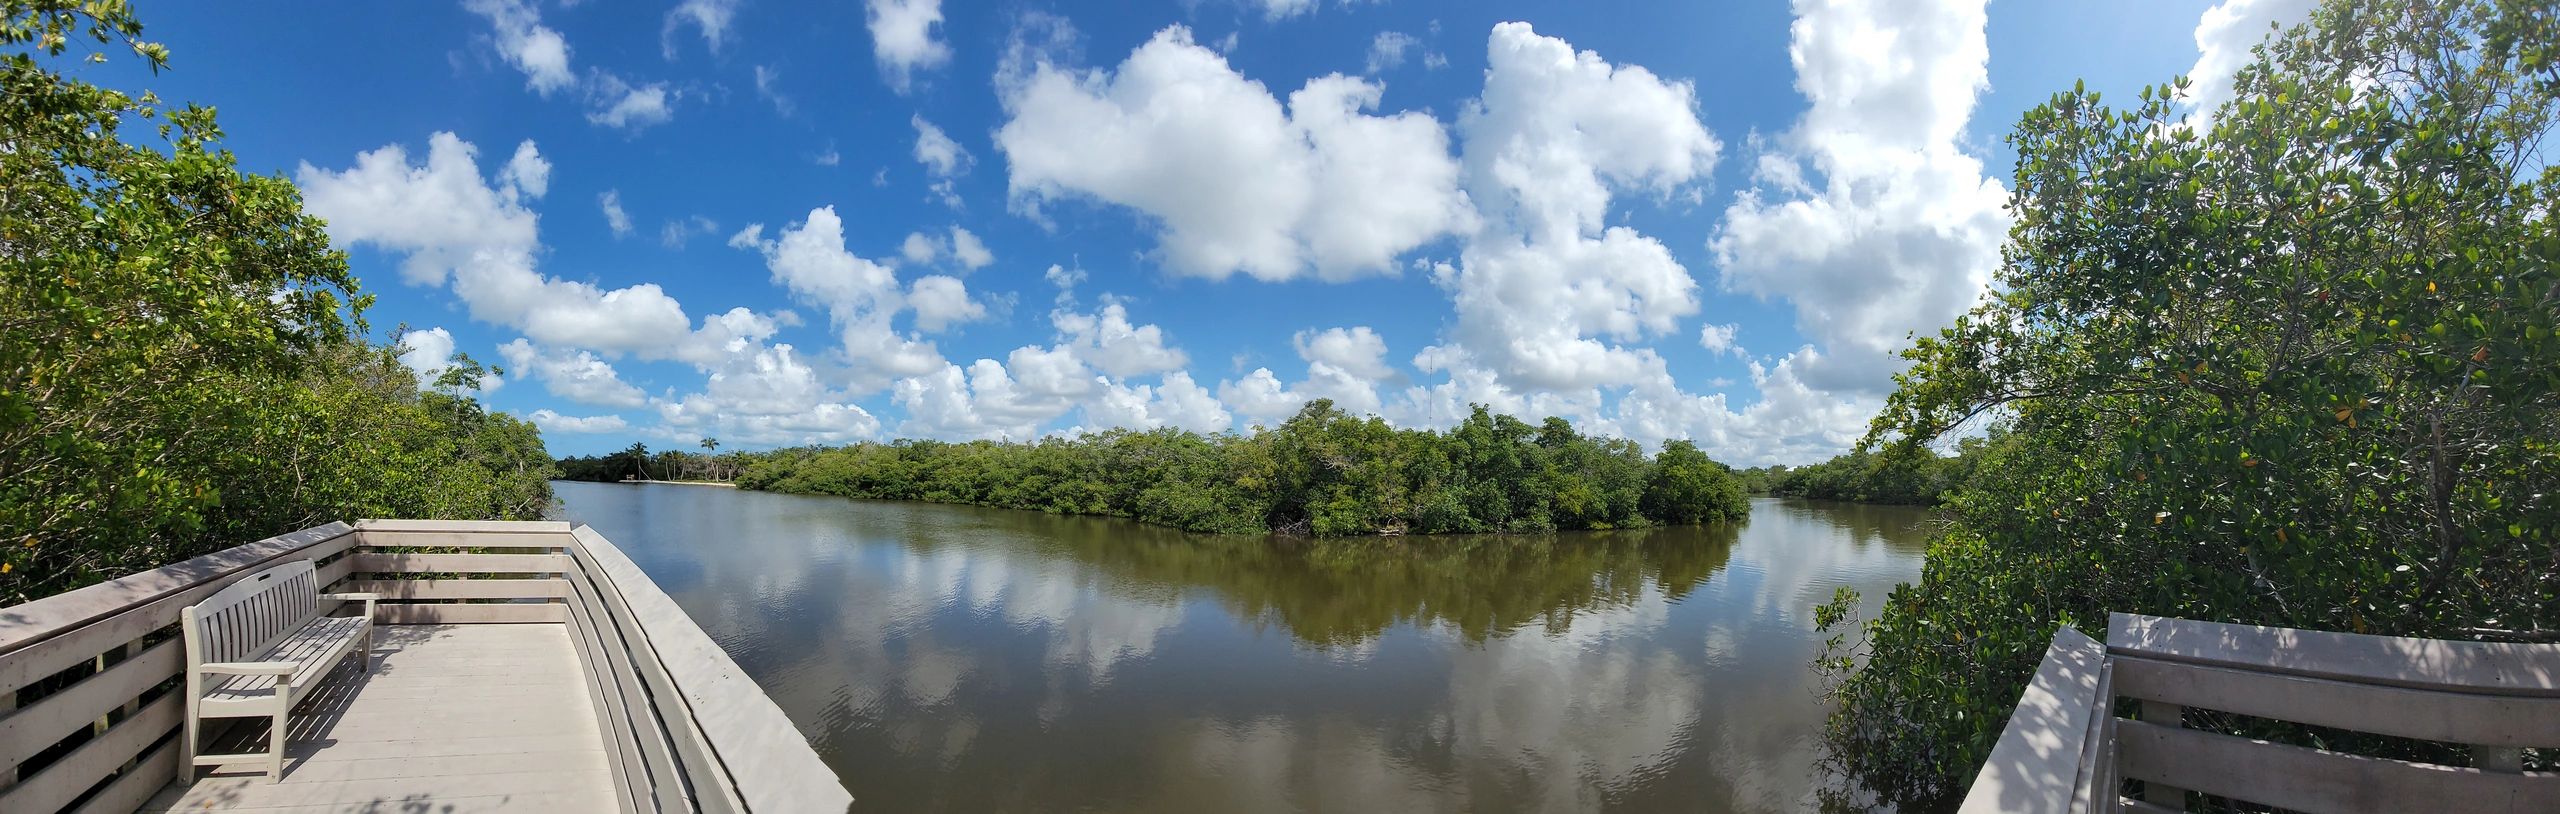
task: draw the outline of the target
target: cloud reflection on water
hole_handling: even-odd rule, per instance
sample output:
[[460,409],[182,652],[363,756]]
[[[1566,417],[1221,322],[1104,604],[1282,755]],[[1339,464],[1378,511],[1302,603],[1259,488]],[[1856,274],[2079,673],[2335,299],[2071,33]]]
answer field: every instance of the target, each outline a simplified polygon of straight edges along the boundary
[[1192,537],[1128,523],[960,507],[846,501],[700,489],[564,484],[569,513],[623,545],[786,709],[867,804],[889,809],[1571,811],[1611,809],[1776,810],[1804,808],[1814,788],[1810,608],[1845,583],[1875,594],[1918,573],[1913,510],[1759,503],[1748,526],[1542,536],[1325,541]]

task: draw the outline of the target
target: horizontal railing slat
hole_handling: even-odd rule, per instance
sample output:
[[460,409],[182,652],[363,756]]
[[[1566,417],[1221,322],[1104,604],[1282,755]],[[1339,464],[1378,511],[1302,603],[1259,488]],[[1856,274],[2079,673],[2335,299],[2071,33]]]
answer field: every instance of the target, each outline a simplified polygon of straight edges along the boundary
[[[576,553],[590,614],[597,624],[612,671],[613,689],[622,694],[625,719],[634,736],[633,744],[643,760],[642,767],[653,781],[648,793],[661,811],[691,811],[693,791],[680,779],[678,748],[667,729],[691,722],[686,710],[661,708],[680,705],[682,699],[656,700],[640,673],[643,665],[656,665],[647,641],[619,595],[582,544],[571,548]],[[716,766],[705,769],[717,773]]]
[[2108,642],[2109,653],[2172,661],[2431,690],[2560,698],[2560,647],[2529,644],[2465,642],[2303,630],[2119,614],[2112,614]]
[[104,734],[80,746],[43,770],[0,793],[0,812],[56,812],[96,784],[97,780],[119,769],[127,762],[178,727],[183,710],[182,694],[167,693],[112,727]]
[[501,521],[467,520],[371,519],[362,519],[353,524],[355,528],[365,530],[445,532],[542,532],[564,534],[571,530],[572,524],[561,521]]
[[175,623],[184,608],[228,585],[235,578],[282,559],[326,557],[354,546],[353,530],[344,523],[333,523],[268,539],[9,608],[0,615],[0,692],[15,691]]
[[511,531],[390,530],[366,528],[359,530],[360,545],[368,547],[439,547],[529,549],[556,549],[567,543],[567,532]]
[[0,718],[0,766],[16,767],[28,758],[138,697],[146,690],[180,673],[184,662],[181,640],[170,638],[134,656]]
[[2415,739],[2493,746],[2538,747],[2560,744],[2560,699],[2413,689],[2120,656],[2114,659],[2116,693],[2120,696],[2320,726]]
[[384,604],[377,606],[377,623],[387,625],[558,623],[565,621],[564,605],[546,602],[542,603],[507,603],[473,604],[440,603]]
[[601,635],[591,614],[592,598],[585,585],[584,565],[581,561],[579,570],[570,573],[572,599],[567,603],[569,632],[587,680],[590,699],[601,721],[601,729],[611,742],[607,745],[608,765],[614,776],[618,807],[628,814],[635,814],[643,810],[647,771],[641,764],[636,741],[627,719],[627,709],[617,682],[610,679],[614,668],[605,650]]
[[180,744],[176,737],[165,741],[141,758],[135,766],[119,775],[105,788],[81,805],[75,814],[128,814],[139,809],[177,776],[178,760],[175,753]]
[[640,622],[650,644],[681,693],[702,733],[708,738],[747,809],[764,812],[843,812],[853,800],[785,714],[674,601],[617,548],[589,528],[581,525],[572,532]]
[[350,556],[353,571],[379,573],[556,573],[566,571],[571,565],[565,554],[436,554],[371,552],[360,550]]
[[384,600],[447,599],[533,599],[566,597],[570,593],[568,580],[553,578],[531,579],[492,579],[352,580],[330,591],[334,593],[376,593]]
[[2458,811],[2476,814],[2547,812],[2560,797],[2560,774],[2507,774],[2338,753],[2188,729],[2125,720],[2118,722],[2119,753],[2124,776],[2234,799],[2298,811]]

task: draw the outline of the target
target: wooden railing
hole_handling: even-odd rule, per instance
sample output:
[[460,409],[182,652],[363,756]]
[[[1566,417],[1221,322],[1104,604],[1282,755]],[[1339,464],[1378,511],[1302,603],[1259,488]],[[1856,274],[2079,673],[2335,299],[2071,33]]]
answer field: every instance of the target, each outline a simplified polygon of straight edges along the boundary
[[613,545],[589,529],[561,523],[375,520],[306,529],[0,611],[0,812],[130,812],[179,777],[176,749],[183,700],[175,691],[183,660],[174,626],[181,610],[246,574],[280,561],[313,558],[325,590],[379,592],[381,624],[566,623],[605,734],[608,763],[625,812],[829,812],[846,810],[852,799],[782,713],[674,602]]
[[[2560,773],[2523,771],[2523,749],[2560,747],[2560,645],[2461,642],[2286,629],[2115,614],[2104,646],[2068,627],[2060,631],[1963,805],[1964,812],[2161,812],[2186,810],[2190,793],[2294,811],[2560,812]],[[2185,727],[2189,709],[2467,747],[2470,766],[2428,764],[2255,739]],[[2117,717],[2122,709],[2138,710],[2138,719]]]

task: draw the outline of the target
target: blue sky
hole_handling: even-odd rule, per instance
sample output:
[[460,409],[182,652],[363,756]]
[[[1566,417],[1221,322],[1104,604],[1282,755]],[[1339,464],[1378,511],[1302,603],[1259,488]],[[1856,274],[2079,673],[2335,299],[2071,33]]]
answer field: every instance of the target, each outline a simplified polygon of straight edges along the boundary
[[2074,79],[2116,96],[2182,73],[2226,76],[2270,22],[2300,20],[2305,0],[2162,1],[1868,0],[1563,4],[1300,0],[972,4],[911,0],[801,5],[768,0],[401,3],[397,4],[161,3],[144,8],[146,37],[171,46],[171,69],[155,77],[124,63],[76,69],[95,81],[216,107],[243,168],[295,179],[380,302],[369,316],[381,333],[406,324],[421,369],[456,349],[508,370],[486,401],[540,424],[562,455],[717,437],[733,448],[910,436],[1015,438],[1117,425],[1246,430],[1319,395],[1408,426],[1444,426],[1477,402],[1526,416],[1563,415],[1646,443],[1687,436],[1735,464],[1818,461],[1853,442],[1889,388],[1903,336],[1944,324],[1984,290],[2006,228],[2007,126]]

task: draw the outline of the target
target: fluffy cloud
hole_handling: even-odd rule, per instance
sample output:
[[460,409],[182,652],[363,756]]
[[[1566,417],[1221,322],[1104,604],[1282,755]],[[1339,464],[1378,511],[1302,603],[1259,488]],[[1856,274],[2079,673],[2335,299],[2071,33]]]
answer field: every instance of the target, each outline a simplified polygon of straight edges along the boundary
[[1240,380],[1220,383],[1217,396],[1231,410],[1255,426],[1275,426],[1283,419],[1293,414],[1308,400],[1289,388],[1272,371],[1266,367],[1256,369]]
[[538,409],[524,417],[544,432],[594,434],[621,432],[629,428],[627,421],[619,415],[605,415],[586,417],[563,415],[548,409]]
[[[403,280],[413,285],[450,285],[474,319],[517,329],[532,341],[547,346],[585,348],[607,353],[633,353],[648,358],[675,358],[700,340],[680,304],[653,283],[613,289],[550,277],[537,271],[537,216],[526,207],[535,174],[526,169],[502,170],[495,186],[484,179],[476,163],[476,147],[448,132],[431,135],[426,160],[416,164],[398,143],[357,155],[354,166],[333,172],[302,164],[295,174],[309,210],[327,220],[332,239],[340,246],[368,246],[404,255]],[[537,152],[519,147],[519,159]]]
[[[539,10],[522,0],[464,0],[463,8],[488,20],[491,26],[490,40],[503,59],[527,76],[527,87],[546,99],[563,89],[577,89],[590,109],[586,117],[594,124],[636,131],[671,119],[675,94],[665,82],[634,84],[606,70],[590,69],[582,81],[570,66],[570,48],[559,32],[541,24]],[[691,19],[690,7],[701,6],[708,12],[718,11],[717,26],[725,29],[728,13],[734,12],[734,0],[690,0],[669,15],[667,33],[671,34],[681,12]],[[717,38],[712,19],[701,19],[707,37]]]
[[927,169],[930,176],[930,188],[937,198],[956,208],[962,203],[956,191],[956,179],[967,173],[973,163],[970,153],[938,127],[917,114],[911,116],[911,124],[918,133],[913,148],[913,158]]
[[866,4],[867,25],[873,41],[876,59],[884,79],[893,89],[904,94],[911,86],[914,72],[940,67],[951,59],[950,47],[935,32],[943,20],[940,0],[868,0]]
[[1052,313],[1051,319],[1064,345],[1072,349],[1079,359],[1109,375],[1123,377],[1177,370],[1188,364],[1186,353],[1171,346],[1161,327],[1154,325],[1135,325],[1129,320],[1124,304],[1109,301],[1098,312],[1084,313],[1061,309]]
[[668,121],[673,117],[673,95],[667,83],[661,82],[635,85],[609,73],[598,71],[591,77],[590,94],[594,106],[586,116],[591,123],[614,128],[636,131]]
[[633,230],[632,220],[621,204],[618,191],[610,189],[600,194],[598,200],[601,211],[610,229],[617,238],[629,235]]
[[1302,331],[1293,337],[1293,344],[1298,353],[1308,364],[1308,378],[1296,389],[1305,398],[1329,398],[1345,409],[1357,413],[1376,413],[1382,406],[1377,390],[1379,385],[1401,377],[1385,362],[1387,349],[1382,339],[1367,326],[1332,328],[1321,331]]
[[2294,26],[2307,21],[2318,0],[2226,0],[2202,13],[2193,36],[2200,55],[2187,74],[2192,83],[2186,100],[2198,124],[2209,121],[2216,109],[2233,97],[2235,75],[2254,58],[2252,51],[2278,28]]
[[1068,397],[1032,391],[1017,384],[1003,364],[990,359],[979,359],[966,369],[946,363],[937,371],[896,382],[892,399],[908,416],[898,429],[903,435],[950,439],[1028,440],[1038,436],[1040,427],[1070,411],[1075,404]]
[[1204,433],[1222,432],[1232,426],[1233,418],[1216,397],[1195,382],[1187,373],[1176,371],[1166,374],[1156,386],[1114,384],[1105,386],[1099,397],[1084,406],[1085,419],[1093,426],[1150,429],[1173,427]]
[[672,59],[676,56],[675,35],[681,27],[688,25],[697,28],[711,53],[718,54],[723,44],[727,30],[737,11],[739,0],[685,0],[667,13],[662,29],[662,50],[667,59]]
[[521,142],[506,165],[502,167],[499,177],[501,188],[516,190],[525,198],[540,198],[546,193],[551,166],[540,154],[534,142],[528,140]]
[[818,370],[800,357],[792,344],[763,345],[759,339],[742,337],[732,340],[697,365],[706,376],[702,391],[656,404],[662,426],[672,431],[754,444],[807,443],[841,443],[875,437],[881,427],[878,419],[852,401],[849,393],[827,386]]
[[520,0],[466,0],[464,8],[488,19],[493,27],[493,40],[502,58],[526,76],[528,88],[545,97],[561,89],[573,87],[577,82],[569,63],[569,48],[564,38],[555,30],[541,25],[538,11]]
[[1652,350],[1626,344],[1671,331],[1697,308],[1694,280],[1662,244],[1629,228],[1603,226],[1617,192],[1633,189],[1668,196],[1706,175],[1722,145],[1698,120],[1691,85],[1662,79],[1639,66],[1616,66],[1520,23],[1503,23],[1490,33],[1485,90],[1461,114],[1468,193],[1485,216],[1454,264],[1435,264],[1433,278],[1451,293],[1457,317],[1444,358],[1466,357],[1516,388],[1563,391],[1632,383],[1659,360]]
[[621,408],[636,408],[647,405],[647,397],[640,389],[625,382],[610,363],[585,350],[543,349],[520,338],[499,347],[501,357],[514,375],[540,381],[551,394],[585,404]]
[[978,237],[967,229],[954,226],[947,237],[926,234],[921,232],[910,233],[900,246],[901,257],[911,264],[928,264],[945,258],[964,271],[974,271],[995,262],[992,253]]
[[[903,434],[950,439],[1029,439],[1080,407],[1092,429],[1119,427],[1150,429],[1172,425],[1209,433],[1225,429],[1233,419],[1219,401],[1181,369],[1188,360],[1158,326],[1133,324],[1124,304],[1106,297],[1102,307],[1089,313],[1075,309],[1064,271],[1053,265],[1051,278],[1062,287],[1060,306],[1051,313],[1054,343],[1015,348],[1003,361],[980,359],[965,367],[949,363],[929,373],[901,380],[893,386],[893,400],[908,416],[898,429]],[[1154,384],[1137,383],[1132,379],[1162,373]]]
[[954,226],[951,235],[951,257],[964,268],[973,271],[984,267],[993,263],[995,258],[990,250],[976,235],[965,229]]
[[[403,349],[399,360],[413,372],[421,389],[431,388],[436,379],[452,368],[451,360],[457,349],[456,342],[449,331],[440,326],[422,331],[408,331],[401,336],[400,344]],[[503,377],[496,375],[484,375],[476,392],[483,395],[497,391],[504,383]]]
[[1188,29],[1173,25],[1138,48],[1114,71],[1075,71],[1037,57],[1030,66],[1000,72],[1000,88],[1009,118],[996,134],[1017,203],[1035,212],[1043,201],[1083,197],[1134,208],[1163,224],[1159,249],[1169,269],[1219,279],[1240,271],[1260,279],[1285,280],[1310,272],[1328,280],[1393,270],[1397,256],[1447,233],[1467,220],[1446,135],[1437,121],[1420,112],[1373,116],[1384,86],[1338,75],[1311,80],[1283,105],[1267,88],[1236,73],[1219,53],[1195,44]]
[[1747,356],[1747,351],[1736,342],[1739,326],[1735,324],[1707,324],[1702,328],[1699,340],[1701,347],[1714,354],[1731,354],[1738,357]]
[[890,265],[855,255],[846,247],[842,223],[831,206],[812,210],[803,223],[784,228],[774,240],[763,240],[761,225],[749,227],[731,240],[730,245],[755,249],[764,256],[774,279],[802,301],[826,309],[839,335],[848,384],[856,394],[868,394],[899,378],[927,374],[947,365],[932,343],[895,329],[891,323],[900,312],[914,309],[917,330],[935,331],[955,322],[983,316],[983,307],[970,301],[964,283],[947,275],[914,290],[900,285]]
[[1419,40],[1409,35],[1392,31],[1382,31],[1373,37],[1365,65],[1367,73],[1373,75],[1402,65],[1405,60],[1407,51],[1419,44]]
[[908,301],[915,313],[914,321],[919,331],[937,332],[951,325],[983,318],[987,314],[984,306],[970,298],[961,280],[946,275],[927,275],[917,279],[909,286]]
[[1983,175],[1980,160],[1963,152],[1960,140],[1978,94],[1987,87],[1984,0],[1858,1],[1805,6],[1795,26],[1790,53],[1810,109],[1777,148],[1760,157],[1757,186],[1738,195],[1711,244],[1728,290],[1787,299],[1795,308],[1799,329],[1822,347],[1822,354],[1792,359],[1797,375],[1817,389],[1876,395],[1888,389],[1901,361],[1894,355],[1911,334],[1939,329],[1975,302],[1990,280],[2009,221],[2002,184]]

